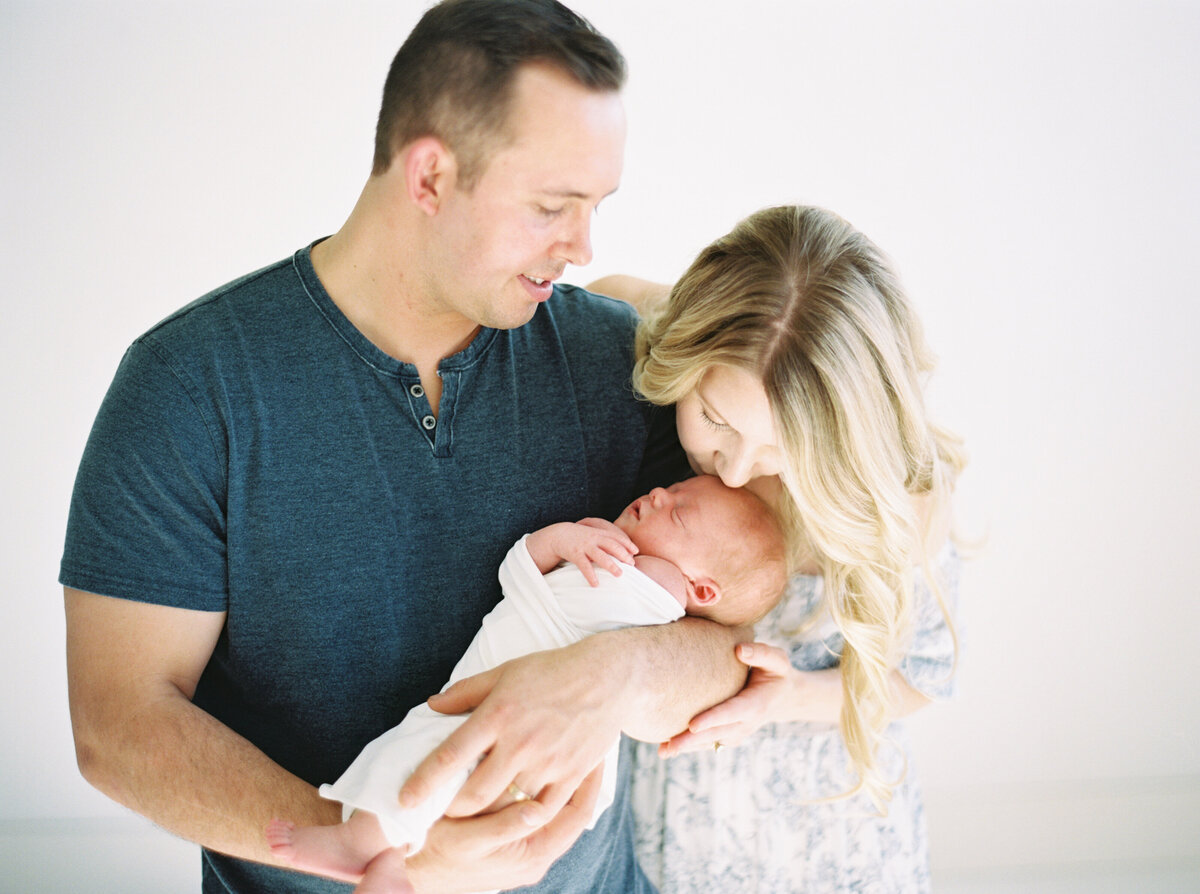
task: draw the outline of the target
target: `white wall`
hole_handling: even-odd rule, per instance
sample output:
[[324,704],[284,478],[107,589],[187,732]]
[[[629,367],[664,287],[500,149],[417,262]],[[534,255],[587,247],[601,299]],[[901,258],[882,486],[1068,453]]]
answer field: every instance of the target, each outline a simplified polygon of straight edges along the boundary
[[[1196,581],[1200,478],[1191,463],[1200,434],[1197,255],[1200,238],[1200,5],[1187,2],[736,2],[701,12],[691,2],[580,0],[575,5],[621,45],[631,63],[627,176],[596,222],[596,261],[575,282],[620,270],[670,280],[708,240],[765,203],[801,201],[826,205],[848,217],[895,257],[942,359],[932,396],[943,420],[966,436],[974,459],[960,491],[964,527],[989,539],[965,580],[969,637],[959,701],[928,710],[914,723],[940,864],[950,872],[980,864],[1075,860],[1200,860],[1200,847],[1178,829],[1200,829],[1199,587]],[[74,770],[66,708],[58,561],[74,470],[98,404],[127,342],[181,303],[339,227],[367,173],[378,96],[389,61],[423,3],[157,3],[9,0],[0,7],[0,214],[3,394],[1,565],[5,570],[5,622],[0,627],[0,877],[12,877],[23,858],[13,835],[126,815],[87,787]]]

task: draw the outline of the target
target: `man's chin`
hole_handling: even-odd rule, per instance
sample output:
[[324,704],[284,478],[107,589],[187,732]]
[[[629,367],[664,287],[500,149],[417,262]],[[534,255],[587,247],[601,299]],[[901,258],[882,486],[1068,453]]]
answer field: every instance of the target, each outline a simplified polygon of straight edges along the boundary
[[497,314],[494,321],[484,324],[494,329],[509,330],[519,328],[529,322],[536,313],[540,304],[530,303],[518,309],[513,310],[503,315]]

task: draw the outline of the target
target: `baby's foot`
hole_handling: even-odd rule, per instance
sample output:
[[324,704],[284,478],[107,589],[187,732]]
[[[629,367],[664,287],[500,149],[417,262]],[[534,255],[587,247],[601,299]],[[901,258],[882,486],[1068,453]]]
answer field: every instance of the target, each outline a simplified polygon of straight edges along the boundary
[[272,853],[278,858],[290,863],[296,862],[296,850],[294,842],[294,833],[295,827],[293,823],[279,819],[273,819],[268,825],[266,832],[266,837]]
[[368,863],[390,846],[375,816],[369,812],[356,811],[347,822],[326,826],[298,826],[288,821],[277,819],[271,821],[266,830],[266,839],[274,856],[297,868],[345,881],[358,881]]

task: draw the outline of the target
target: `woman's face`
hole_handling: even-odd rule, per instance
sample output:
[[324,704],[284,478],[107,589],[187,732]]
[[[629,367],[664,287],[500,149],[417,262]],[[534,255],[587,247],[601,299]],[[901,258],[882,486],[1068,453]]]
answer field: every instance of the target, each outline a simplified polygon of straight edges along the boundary
[[719,365],[711,368],[704,374],[693,391],[678,402],[677,409],[677,427],[679,437],[695,472],[718,475],[727,486],[740,487],[748,484],[760,497],[773,501],[779,489],[780,453],[778,436],[766,393],[759,378],[741,368]]

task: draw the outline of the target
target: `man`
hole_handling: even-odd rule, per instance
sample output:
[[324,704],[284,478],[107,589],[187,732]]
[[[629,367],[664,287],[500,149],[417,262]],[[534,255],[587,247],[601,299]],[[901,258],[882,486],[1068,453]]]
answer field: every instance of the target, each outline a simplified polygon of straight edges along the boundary
[[[313,785],[335,779],[363,745],[439,688],[499,594],[494,569],[519,535],[564,518],[613,517],[634,494],[683,473],[669,423],[635,400],[629,390],[632,319],[619,305],[555,283],[567,264],[590,261],[589,216],[618,185],[623,154],[622,59],[611,43],[554,0],[451,0],[428,11],[397,55],[385,85],[373,171],[350,217],[335,235],[202,298],[149,331],[129,349],[99,414],[76,483],[63,563],[72,721],[81,770],[98,789],[203,847],[205,892],[344,890],[338,884],[272,867],[263,829],[277,815],[308,824],[338,822],[338,806],[320,800]],[[512,663],[467,683],[435,706],[474,714],[406,787],[402,797],[419,799],[448,770],[486,756],[407,869],[416,891],[468,891],[542,882],[539,891],[630,891],[647,887],[634,862],[624,797],[576,845],[596,793],[595,768],[616,731],[661,740],[741,684],[729,631],[702,621],[661,629],[620,631]],[[492,814],[477,815],[510,785],[532,797]]]

